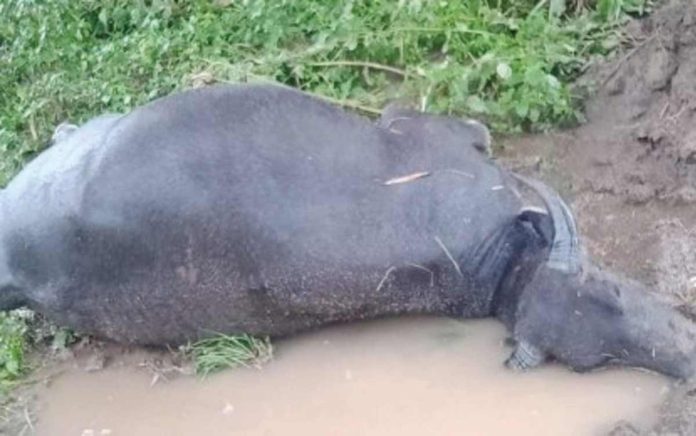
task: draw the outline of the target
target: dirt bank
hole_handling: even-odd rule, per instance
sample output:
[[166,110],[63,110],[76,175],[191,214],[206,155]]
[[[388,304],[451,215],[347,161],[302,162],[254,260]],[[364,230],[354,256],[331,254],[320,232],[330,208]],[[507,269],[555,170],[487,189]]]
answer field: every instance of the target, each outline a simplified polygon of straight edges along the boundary
[[[607,266],[623,272],[648,284],[692,317],[696,314],[696,3],[691,0],[668,1],[648,18],[631,23],[627,30],[632,46],[614,58],[592,68],[586,79],[596,85],[595,94],[586,104],[587,122],[578,128],[558,133],[502,140],[502,159],[507,165],[543,178],[558,188],[573,203],[587,250]],[[696,390],[683,385],[663,408],[662,419],[652,434],[696,435]],[[615,434],[638,434],[627,425]]]

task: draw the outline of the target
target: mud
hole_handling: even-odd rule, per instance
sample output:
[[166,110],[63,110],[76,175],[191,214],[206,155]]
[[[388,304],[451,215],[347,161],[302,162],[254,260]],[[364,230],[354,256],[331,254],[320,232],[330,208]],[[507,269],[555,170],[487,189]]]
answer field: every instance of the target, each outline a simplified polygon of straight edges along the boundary
[[[614,58],[592,67],[585,80],[595,86],[595,94],[587,103],[586,112],[587,122],[578,128],[558,133],[503,140],[502,160],[508,165],[546,180],[563,192],[572,201],[587,250],[606,265],[652,286],[657,293],[696,320],[696,307],[696,3],[691,0],[667,1],[648,18],[631,23],[625,31],[631,46]],[[686,385],[674,390],[669,401],[662,406],[660,422],[652,431],[639,432],[631,429],[630,423],[618,428],[614,434],[696,435],[696,391],[693,386]]]
[[613,370],[581,375],[553,365],[524,375],[507,371],[502,364],[510,349],[504,345],[505,329],[493,320],[460,322],[446,319],[417,318],[354,324],[326,329],[277,343],[277,358],[260,370],[246,369],[227,371],[202,381],[175,371],[161,372],[166,367],[157,356],[140,351],[115,355],[104,370],[85,372],[88,356],[78,357],[51,383],[38,391],[36,434],[49,436],[92,435],[214,435],[233,434],[256,435],[388,435],[458,434],[517,435],[597,435],[606,433],[619,419],[628,419],[640,428],[653,424],[658,404],[665,398],[669,382],[661,376],[636,371]]
[[621,196],[627,203],[642,204],[656,199],[677,205],[693,205],[696,200],[696,60],[696,6],[691,0],[672,1],[647,19],[633,23],[627,30],[627,36],[632,42],[633,48],[617,56],[615,60],[597,68],[592,77],[600,92],[587,106],[588,124],[576,132],[584,141],[583,147],[569,147],[567,158],[583,171],[577,188]]

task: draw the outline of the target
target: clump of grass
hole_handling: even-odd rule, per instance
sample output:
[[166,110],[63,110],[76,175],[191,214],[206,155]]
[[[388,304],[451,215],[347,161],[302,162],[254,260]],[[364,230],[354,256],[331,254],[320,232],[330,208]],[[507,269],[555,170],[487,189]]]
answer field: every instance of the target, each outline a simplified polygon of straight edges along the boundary
[[0,391],[3,391],[12,386],[24,373],[26,369],[26,357],[28,324],[26,318],[16,312],[6,313],[0,312]]
[[270,360],[273,355],[273,348],[269,338],[258,338],[247,334],[235,335],[216,334],[215,336],[198,341],[187,347],[184,352],[193,359],[196,374],[205,377],[211,374],[228,368],[241,367],[253,367],[260,368],[262,364]]
[[21,309],[9,312],[0,312],[0,393],[20,382],[23,376],[31,370],[27,356],[32,350],[41,349],[56,353],[63,350],[76,341],[77,337],[72,331],[54,325],[41,316],[28,309]]

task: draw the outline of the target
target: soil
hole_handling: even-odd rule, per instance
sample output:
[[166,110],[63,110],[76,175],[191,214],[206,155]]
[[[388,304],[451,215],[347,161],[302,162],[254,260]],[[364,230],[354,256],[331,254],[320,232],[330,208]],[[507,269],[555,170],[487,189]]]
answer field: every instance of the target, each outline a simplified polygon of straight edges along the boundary
[[[579,127],[558,133],[502,139],[501,159],[505,165],[545,180],[564,194],[576,214],[585,246],[589,254],[606,266],[642,281],[694,319],[696,312],[696,3],[691,0],[673,0],[665,3],[649,17],[631,23],[626,30],[632,46],[615,57],[591,68],[584,80],[595,85],[593,95],[586,104],[586,123]],[[696,435],[696,384],[676,387],[670,399],[663,407],[661,420],[649,435]],[[640,434],[627,422],[615,429],[614,435]]]

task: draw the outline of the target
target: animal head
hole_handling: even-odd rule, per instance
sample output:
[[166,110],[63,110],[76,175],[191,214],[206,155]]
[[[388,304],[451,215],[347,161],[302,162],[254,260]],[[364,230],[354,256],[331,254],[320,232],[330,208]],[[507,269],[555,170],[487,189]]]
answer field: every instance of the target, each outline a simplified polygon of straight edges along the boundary
[[553,223],[553,243],[547,261],[538,268],[520,297],[515,318],[514,337],[517,343],[515,350],[507,363],[510,368],[523,369],[535,366],[548,359],[555,359],[580,372],[611,364],[645,368],[679,378],[690,378],[696,371],[696,326],[675,309],[660,300],[645,287],[635,282],[602,270],[583,259],[577,239],[576,226],[568,208],[556,193],[538,182],[526,181],[532,184],[545,200]]
[[440,144],[452,142],[459,147],[464,145],[472,147],[487,156],[491,156],[491,134],[485,124],[473,119],[461,119],[430,114],[411,108],[403,102],[395,102],[386,106],[382,113],[377,125],[394,133],[401,134],[407,133],[411,136],[427,137],[431,140]]

